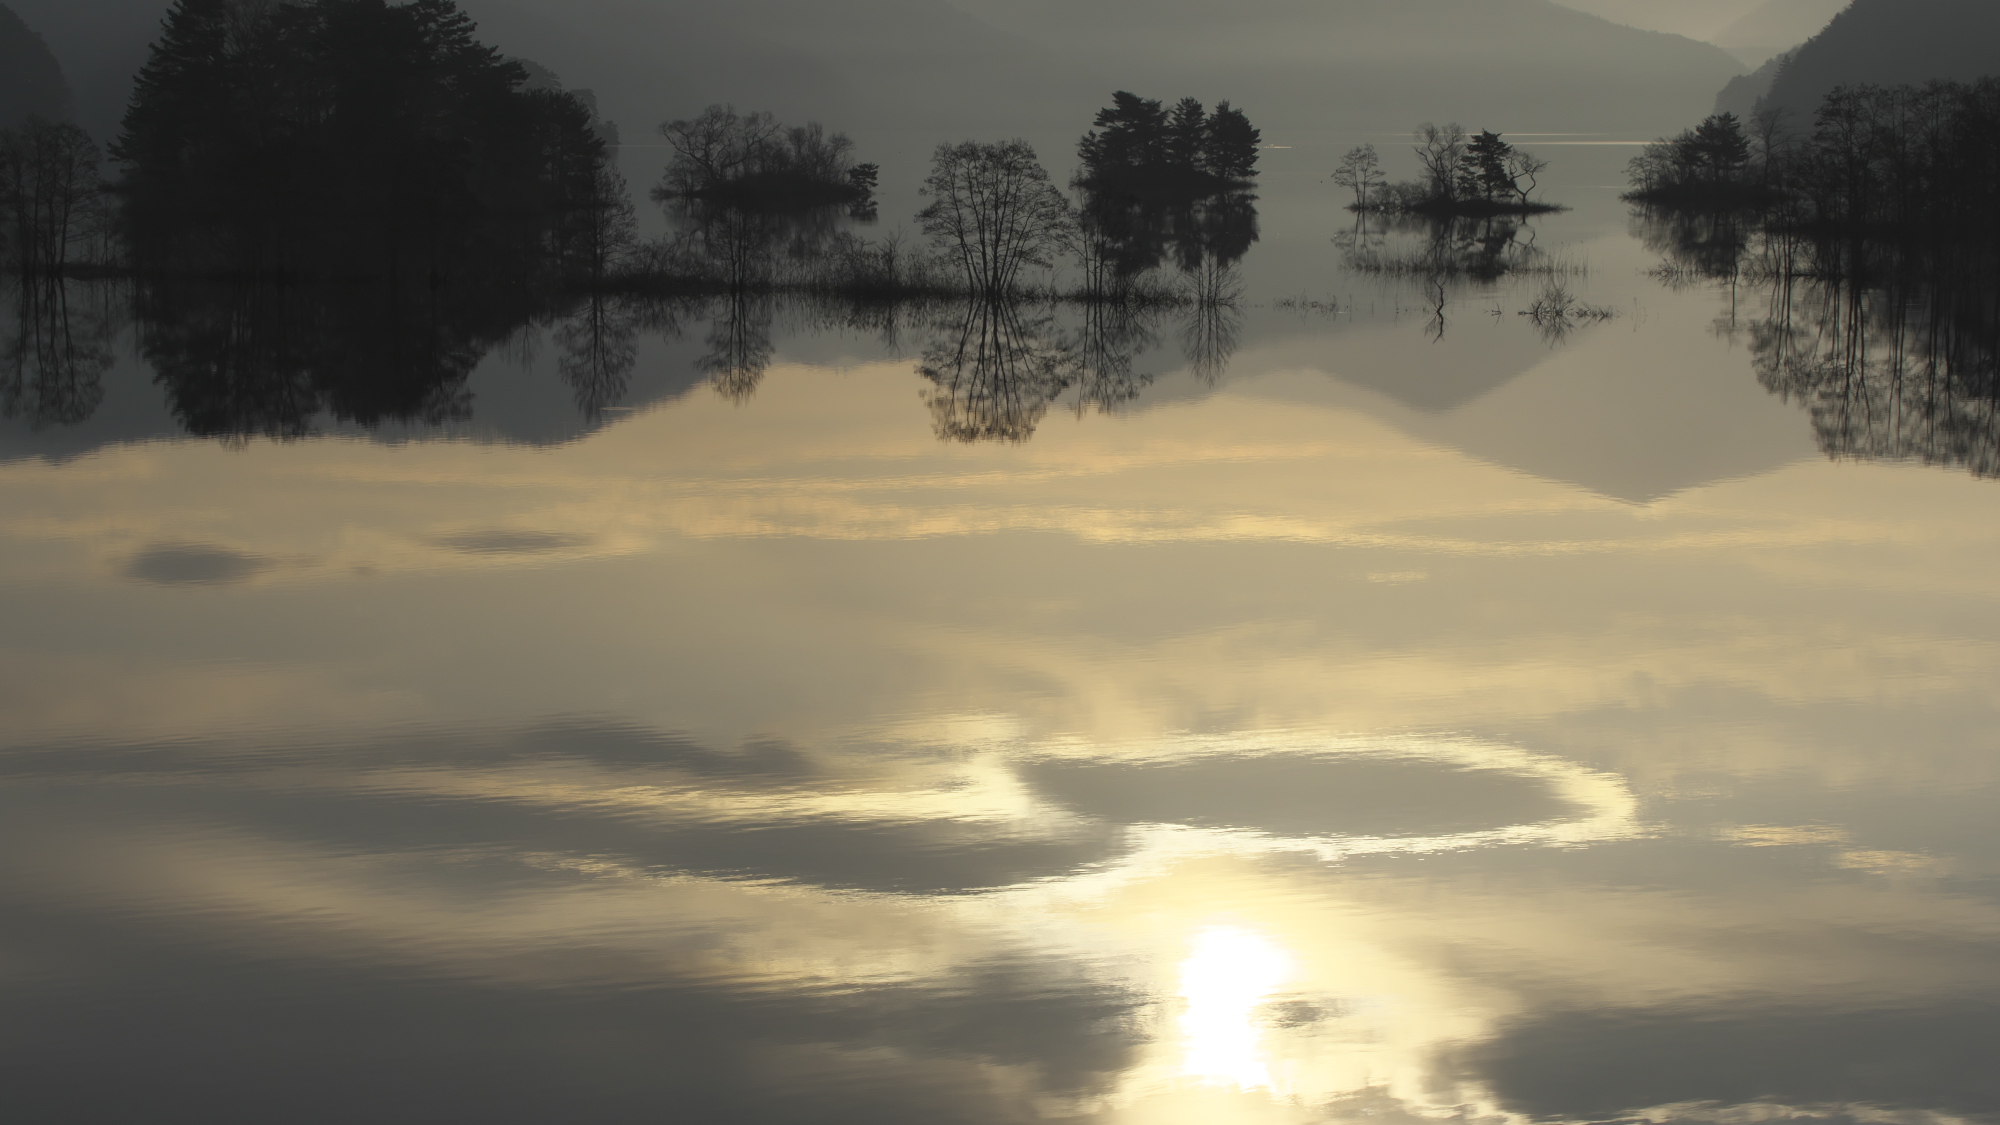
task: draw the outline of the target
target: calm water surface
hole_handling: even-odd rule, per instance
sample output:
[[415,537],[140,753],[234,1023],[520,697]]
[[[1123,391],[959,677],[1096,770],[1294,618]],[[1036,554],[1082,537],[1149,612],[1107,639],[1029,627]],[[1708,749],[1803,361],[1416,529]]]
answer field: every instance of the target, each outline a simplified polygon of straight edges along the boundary
[[[186,433],[192,392],[160,372],[121,297],[75,293],[111,356],[86,408],[16,413],[0,433],[0,1064],[20,1121],[1236,1122],[1978,1120],[2000,1113],[2000,746],[2000,486],[1979,474],[1994,431],[1960,427],[1947,442],[1889,401],[1778,396],[1758,376],[1772,338],[1770,289],[1669,275],[1608,186],[1630,148],[1554,147],[1574,209],[1526,235],[1608,319],[1548,332],[1523,315],[1549,277],[1428,284],[1356,272],[1325,171],[1339,145],[1273,152],[1237,302],[1205,318],[1173,309],[1134,327],[1120,384],[954,392],[918,373],[951,317],[861,324],[790,307],[610,309],[612,360],[592,367],[574,318],[515,331],[431,415],[358,421],[315,406],[285,439]],[[204,393],[257,428],[283,412],[240,384]],[[1056,348],[1088,327],[1061,311],[1026,335]]]

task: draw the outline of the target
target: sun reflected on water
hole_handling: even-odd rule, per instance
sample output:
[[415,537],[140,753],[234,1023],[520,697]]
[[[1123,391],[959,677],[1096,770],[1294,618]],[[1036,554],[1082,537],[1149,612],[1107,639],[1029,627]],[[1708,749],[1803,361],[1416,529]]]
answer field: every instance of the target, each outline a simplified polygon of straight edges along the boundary
[[1207,1084],[1232,1085],[1245,1091],[1273,1088],[1264,1030],[1257,1021],[1257,1011],[1295,971],[1293,961],[1284,951],[1256,933],[1241,928],[1220,926],[1202,931],[1192,940],[1190,954],[1180,966],[1180,995],[1186,1006],[1179,1023],[1186,1042],[1182,1074]]

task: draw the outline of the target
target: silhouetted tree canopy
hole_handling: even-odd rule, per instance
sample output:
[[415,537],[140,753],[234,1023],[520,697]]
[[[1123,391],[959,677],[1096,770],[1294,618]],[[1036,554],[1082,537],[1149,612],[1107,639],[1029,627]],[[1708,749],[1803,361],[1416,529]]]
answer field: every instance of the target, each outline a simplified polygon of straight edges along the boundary
[[[1335,174],[1335,183],[1355,189],[1358,197],[1349,210],[1387,214],[1419,214],[1440,217],[1481,217],[1545,213],[1562,208],[1533,200],[1539,176],[1548,166],[1546,161],[1505,141],[1501,134],[1488,130],[1469,136],[1460,124],[1425,122],[1413,133],[1413,149],[1422,173],[1416,181],[1388,184],[1376,182],[1372,145],[1350,151]],[[1366,189],[1371,182],[1377,185],[1372,193]]]
[[655,198],[684,198],[766,210],[816,207],[839,204],[869,206],[879,169],[873,164],[856,164],[852,159],[854,143],[845,133],[827,133],[822,125],[784,126],[766,111],[739,116],[730,105],[711,105],[699,117],[665,122],[659,130],[673,152]]
[[1261,135],[1242,112],[1221,101],[1212,114],[1196,99],[1186,97],[1169,110],[1160,102],[1120,90],[1113,95],[1113,104],[1097,113],[1093,129],[1079,141],[1080,182],[1099,192],[1114,191],[1151,196],[1205,194],[1244,186],[1255,176]]
[[931,175],[926,179],[922,194],[931,200],[918,217],[928,238],[956,265],[968,289],[989,299],[1014,292],[1024,268],[1052,266],[1056,254],[1070,244],[1075,227],[1074,214],[1027,142],[1018,139],[999,143],[967,142],[941,145],[934,154]]
[[558,90],[531,87],[526,69],[476,41],[472,21],[450,0],[175,0],[142,71],[112,155],[123,165],[124,229],[138,265],[145,270],[240,275],[469,277],[525,283],[589,271],[602,254],[602,209],[609,204],[607,151],[584,101]]
[[1671,207],[1752,206],[1766,222],[1784,227],[1923,236],[1991,245],[2000,237],[2000,78],[1971,83],[1935,82],[1920,86],[1839,88],[1825,98],[1807,136],[1790,129],[1782,114],[1760,114],[1750,136],[1730,114],[1712,117],[1697,128],[1650,146],[1631,166],[1632,199]]

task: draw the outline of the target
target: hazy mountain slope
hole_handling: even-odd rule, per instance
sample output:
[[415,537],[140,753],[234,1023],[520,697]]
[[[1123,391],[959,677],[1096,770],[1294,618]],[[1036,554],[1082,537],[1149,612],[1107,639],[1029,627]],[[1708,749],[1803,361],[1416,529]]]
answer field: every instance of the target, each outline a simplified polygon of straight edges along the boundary
[[1801,44],[1824,28],[1848,4],[1850,0],[1766,0],[1762,4],[1712,37],[1714,42],[1732,50],[1765,53],[1767,57]]
[[1970,79],[2000,72],[2000,4],[1992,0],[1856,0],[1821,32],[1804,45],[1775,81],[1768,100],[1809,115],[1827,92],[1842,84],[1886,84],[1917,83],[1932,79]]
[[5,4],[0,4],[0,127],[10,127],[31,116],[55,119],[68,116],[70,98],[61,67],[40,36]]
[[555,70],[570,84],[596,90],[607,116],[620,121],[628,138],[640,138],[662,119],[689,114],[714,101],[772,110],[789,119],[812,117],[852,130],[859,122],[931,121],[965,107],[975,119],[998,74],[1017,73],[1022,60],[999,33],[939,0],[659,0],[460,0],[480,23],[482,38],[511,53],[534,58]]
[[1562,5],[1629,26],[1711,41],[1717,32],[1755,9],[1761,0],[1579,0],[1558,0]]
[[1733,114],[1743,121],[1750,121],[1758,106],[1769,94],[1778,76],[1790,62],[1797,51],[1787,51],[1774,56],[1750,74],[1738,77],[1725,86],[1718,96],[1714,112]]
[[[591,88],[629,141],[643,142],[656,122],[719,100],[819,120],[856,133],[898,131],[912,138],[1007,134],[1073,136],[1114,88],[1237,101],[1272,135],[1404,127],[1430,117],[1515,131],[1660,130],[1704,113],[1716,89],[1743,69],[1719,49],[1687,39],[1623,26],[1542,0],[996,0],[463,0],[489,43],[552,68],[572,87]],[[168,0],[11,0],[46,36],[77,90],[79,117],[101,135],[112,135]]]
[[42,34],[68,78],[73,95],[75,119],[103,140],[114,136],[130,94],[132,78],[145,59],[148,46],[155,36],[171,0],[5,0],[32,27]]
[[1105,87],[1234,99],[1269,131],[1398,127],[1427,118],[1453,118],[1503,129],[1648,129],[1706,109],[1715,89],[1744,68],[1719,48],[1676,36],[1627,27],[1544,0],[1244,0],[1224,5],[1201,0],[958,0],[970,12],[1037,43],[1068,73],[1083,72]]

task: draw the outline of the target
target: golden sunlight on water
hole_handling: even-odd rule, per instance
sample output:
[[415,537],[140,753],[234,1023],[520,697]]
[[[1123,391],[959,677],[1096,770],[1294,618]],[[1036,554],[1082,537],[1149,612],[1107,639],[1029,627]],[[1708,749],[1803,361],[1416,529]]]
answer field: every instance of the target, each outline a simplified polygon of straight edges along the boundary
[[1194,935],[1188,957],[1181,963],[1179,996],[1186,1006],[1178,1022],[1185,1041],[1184,1075],[1208,1083],[1232,1085],[1245,1091],[1274,1088],[1264,1029],[1258,1021],[1259,1008],[1293,974],[1292,958],[1260,934],[1234,927],[1213,927]]
[[[2000,863],[1990,828],[2000,696],[2000,492],[1966,473],[1819,457],[1796,412],[1758,387],[1701,296],[1667,295],[1637,314],[1553,352],[1528,339],[1516,374],[1447,409],[1369,389],[1419,383],[1441,354],[1405,323],[1252,336],[1223,384],[1183,385],[1118,417],[1051,414],[1025,445],[938,442],[906,359],[773,363],[748,402],[697,392],[543,448],[459,440],[129,441],[73,458],[0,461],[0,855],[0,910],[0,992],[56,1056],[115,1034],[107,1053],[201,1070],[183,1042],[262,1074],[362,1052],[417,1076],[477,1069],[495,1120],[682,1120],[1259,1125],[1973,1121],[2000,1015]],[[1452,330],[1469,370],[1511,324],[1497,316]],[[327,1028],[324,1041],[274,1046],[270,1026]]]

